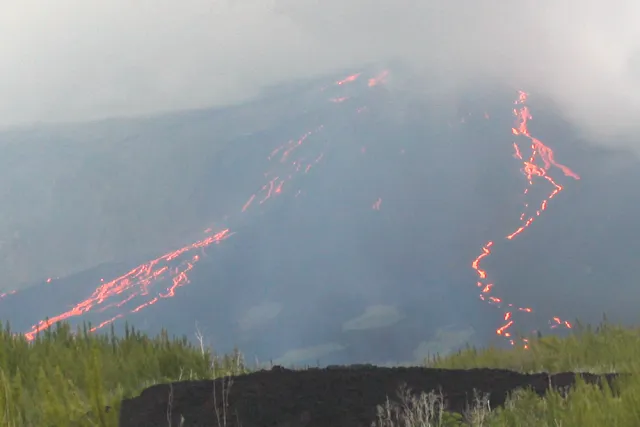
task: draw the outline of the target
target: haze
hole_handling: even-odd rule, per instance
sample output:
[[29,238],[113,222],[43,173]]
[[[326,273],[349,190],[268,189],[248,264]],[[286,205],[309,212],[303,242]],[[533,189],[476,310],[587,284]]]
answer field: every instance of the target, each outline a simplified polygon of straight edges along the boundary
[[[540,0],[533,2],[502,0],[465,1],[443,0],[297,0],[243,1],[93,0],[89,2],[77,0],[14,0],[1,2],[0,11],[0,94],[0,127],[43,121],[76,121],[234,103],[255,95],[262,88],[272,84],[372,62],[400,60],[414,71],[424,93],[447,99],[486,79],[496,79],[555,100],[566,117],[606,145],[612,136],[631,132],[640,108],[640,3],[632,0]],[[626,138],[615,144],[634,145]]]

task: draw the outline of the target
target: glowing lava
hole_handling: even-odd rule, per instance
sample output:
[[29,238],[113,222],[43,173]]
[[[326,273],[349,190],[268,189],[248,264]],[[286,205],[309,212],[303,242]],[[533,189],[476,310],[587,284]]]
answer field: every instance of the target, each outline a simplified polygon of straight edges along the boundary
[[8,292],[2,293],[0,293],[0,300],[1,300],[7,297],[16,293],[17,291],[15,290],[13,290]]
[[[520,216],[520,226],[506,236],[506,240],[511,240],[521,234],[548,208],[549,202],[561,192],[564,188],[547,174],[552,166],[562,171],[564,175],[577,180],[581,178],[567,167],[555,161],[553,151],[539,140],[531,136],[527,126],[532,117],[526,104],[527,93],[520,91],[513,112],[516,117],[516,126],[512,128],[512,132],[515,136],[526,140],[531,151],[529,157],[523,157],[521,148],[517,141],[513,143],[514,157],[522,162],[522,172],[527,178],[528,185],[523,192],[526,196],[536,180],[546,182],[551,188],[550,192],[542,201],[532,214],[526,215],[529,204],[525,203],[523,211]],[[519,312],[532,313],[532,309],[528,307],[518,307],[493,295],[494,285],[488,278],[487,272],[480,267],[481,261],[490,255],[494,242],[489,240],[482,248],[482,253],[472,261],[472,267],[478,275],[477,285],[481,290],[480,299],[504,309],[503,324],[495,331],[499,335],[508,338],[510,343],[514,346],[514,340],[510,331],[515,323],[514,313]],[[550,323],[551,328],[563,326],[571,329],[571,323],[554,316]],[[524,347],[528,348],[526,338],[523,342]],[[488,114],[484,114],[487,119]]]
[[389,75],[389,71],[385,70],[381,72],[381,73],[374,77],[369,79],[368,82],[368,86],[371,87],[377,86],[383,83],[385,83]]
[[[25,334],[28,340],[33,340],[37,333],[60,321],[79,316],[99,307],[98,312],[102,312],[112,307],[121,307],[138,295],[149,295],[150,286],[156,281],[172,275],[172,284],[167,288],[146,302],[133,308],[130,312],[136,312],[147,306],[154,304],[161,298],[168,298],[174,296],[177,288],[183,286],[189,282],[187,274],[200,258],[200,254],[194,254],[174,266],[171,262],[196,249],[202,249],[214,243],[218,243],[232,235],[229,230],[225,229],[207,238],[166,254],[147,263],[139,266],[119,277],[103,284],[96,289],[90,297],[77,304],[68,311],[44,320],[33,326],[31,330]],[[91,329],[93,331],[107,325],[124,315],[121,313]],[[113,298],[121,297],[120,301],[101,306],[108,300]],[[125,291],[130,294],[125,295]]]
[[343,79],[336,82],[336,85],[343,85],[347,83],[353,82],[355,81],[360,77],[361,73],[355,73],[357,74],[353,74]]
[[[137,313],[161,300],[175,296],[177,289],[189,283],[189,274],[205,254],[205,249],[215,244],[219,244],[234,234],[228,227],[213,234],[213,228],[207,228],[204,233],[210,235],[203,239],[168,253],[135,268],[121,276],[106,282],[102,279],[99,287],[86,299],[76,304],[66,312],[53,316],[34,325],[25,335],[28,340],[33,340],[37,334],[58,322],[81,316],[90,312],[104,313],[111,309],[117,313],[92,328],[92,332],[108,325],[129,313]],[[256,206],[260,206],[283,192],[296,175],[310,173],[313,167],[322,161],[324,153],[318,152],[316,147],[312,150],[297,154],[304,147],[314,142],[310,140],[313,135],[322,131],[323,124],[315,129],[307,132],[301,136],[277,147],[271,152],[267,159],[274,162],[274,167],[263,175],[268,180],[258,191],[250,196],[239,211],[245,212]],[[356,73],[335,83],[340,86],[356,80],[362,73]],[[162,280],[171,278],[169,286],[164,289],[154,290],[155,285]],[[347,97],[336,97],[333,102],[344,102]],[[293,197],[298,197],[302,192],[299,188]],[[1,299],[16,291],[0,295]],[[47,283],[53,281],[48,278]]]

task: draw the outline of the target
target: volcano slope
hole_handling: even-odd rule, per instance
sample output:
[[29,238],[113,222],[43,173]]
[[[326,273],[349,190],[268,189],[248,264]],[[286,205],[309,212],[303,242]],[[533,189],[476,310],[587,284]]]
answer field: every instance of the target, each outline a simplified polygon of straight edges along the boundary
[[[3,273],[0,292],[25,288],[47,278],[65,277],[105,263],[147,256],[161,248],[170,248],[195,238],[213,221],[221,220],[229,208],[242,203],[264,177],[262,165],[271,148],[261,140],[279,132],[276,128],[296,119],[309,104],[307,99],[318,90],[298,84],[293,97],[287,90],[275,90],[249,103],[233,107],[182,112],[142,118],[117,119],[75,124],[50,124],[0,131],[0,198],[3,204],[0,219],[0,269]],[[239,170],[237,162],[244,162]]]
[[[0,299],[0,314],[30,338],[56,320],[89,321],[99,330],[126,321],[151,334],[163,329],[192,337],[197,328],[217,351],[226,352],[238,345],[249,359],[283,364],[392,363],[414,362],[429,354],[450,352],[467,344],[497,343],[494,331],[505,323],[506,311],[478,301],[477,274],[470,265],[488,239],[499,239],[486,263],[500,297],[519,307],[533,307],[534,313],[519,319],[513,333],[547,332],[547,322],[554,317],[596,323],[604,310],[615,321],[635,322],[638,294],[630,285],[639,268],[631,256],[640,249],[640,230],[633,226],[640,207],[630,195],[640,175],[636,159],[626,153],[594,148],[575,139],[567,125],[544,114],[544,102],[532,100],[537,124],[530,131],[554,148],[556,158],[581,174],[579,182],[550,170],[564,187],[544,214],[518,238],[503,245],[505,236],[518,226],[527,181],[513,152],[513,102],[519,95],[512,92],[460,102],[457,114],[451,117],[399,90],[390,90],[375,72],[328,80],[315,89],[296,89],[245,108],[281,112],[256,126],[256,115],[238,113],[228,125],[231,136],[213,155],[183,153],[175,167],[178,172],[202,167],[188,197],[169,188],[159,191],[154,181],[144,183],[168,200],[188,201],[205,233],[192,233],[176,246],[144,257],[145,250],[65,278],[51,281]],[[531,190],[536,206],[549,193],[549,186],[538,185]],[[167,122],[187,133],[189,120],[178,115]],[[169,228],[166,224],[155,231],[161,235]],[[207,115],[201,112],[198,120],[206,123]]]

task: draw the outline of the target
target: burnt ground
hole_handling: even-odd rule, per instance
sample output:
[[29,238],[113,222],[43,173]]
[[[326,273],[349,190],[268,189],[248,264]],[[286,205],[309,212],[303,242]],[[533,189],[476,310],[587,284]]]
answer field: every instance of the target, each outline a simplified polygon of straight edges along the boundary
[[[388,399],[397,400],[399,388],[404,384],[415,393],[442,390],[448,410],[463,414],[474,397],[474,392],[489,393],[491,408],[504,404],[507,394],[515,389],[530,387],[541,395],[551,386],[561,388],[572,386],[575,380],[575,373],[547,374],[522,374],[505,370],[485,369],[463,370],[446,370],[415,367],[402,367],[386,368],[367,365],[295,370],[278,367],[232,378],[232,384],[228,386],[229,378],[212,381],[186,381],[153,386],[144,390],[140,396],[122,401],[119,427],[133,427],[180,426],[181,417],[185,418],[182,427],[228,426],[259,427],[370,427],[376,416],[376,407]],[[603,377],[590,374],[580,374],[587,382],[598,383]],[[227,421],[222,419],[226,403]],[[608,374],[606,378],[609,382],[614,375]]]

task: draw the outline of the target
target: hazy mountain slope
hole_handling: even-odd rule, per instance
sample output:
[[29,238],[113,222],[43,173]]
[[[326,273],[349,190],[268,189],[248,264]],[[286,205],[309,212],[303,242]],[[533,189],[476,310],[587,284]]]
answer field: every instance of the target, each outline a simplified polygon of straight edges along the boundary
[[[194,245],[160,259],[150,260],[182,245],[158,244],[147,258],[122,254],[115,258],[124,262],[24,290],[0,300],[0,312],[23,332],[47,316],[107,325],[114,319],[119,328],[124,319],[150,332],[166,326],[172,333],[193,335],[196,325],[221,352],[237,344],[251,358],[298,362],[408,361],[433,351],[449,351],[469,341],[505,343],[494,336],[508,311],[518,320],[511,332],[549,331],[547,323],[554,315],[566,320],[598,321],[604,310],[615,320],[634,321],[639,295],[632,286],[639,270],[632,256],[639,251],[639,230],[633,226],[640,208],[632,190],[640,178],[636,160],[626,154],[594,148],[572,137],[573,129],[545,113],[545,103],[536,103],[530,131],[555,151],[557,161],[572,168],[582,179],[574,180],[551,167],[548,173],[564,188],[535,222],[513,241],[504,238],[519,226],[523,202],[538,206],[554,187],[539,178],[527,197],[521,195],[528,182],[513,151],[513,91],[461,101],[458,116],[446,117],[436,106],[423,104],[408,92],[390,91],[383,85],[367,86],[366,74],[348,84],[334,85],[327,78],[325,91],[298,88],[289,94],[291,111],[274,118],[258,132],[233,138],[213,155],[184,163],[185,176],[194,176],[186,195],[177,192],[162,200],[169,205],[173,198],[184,201],[185,218],[177,207],[167,212],[138,208],[141,223],[157,214],[177,224],[155,227],[156,234],[182,237],[181,243]],[[494,295],[515,306],[492,307],[478,300],[477,276],[470,264],[488,240],[496,242],[483,265],[495,286]],[[196,227],[184,232],[197,219],[214,229],[204,234]],[[148,184],[150,194],[169,192],[156,180]],[[534,313],[519,313],[516,307],[531,307]],[[265,100],[261,110],[278,110]],[[152,261],[133,271],[136,264]],[[516,138],[525,150],[527,142]]]
[[[263,98],[243,106],[134,119],[118,119],[86,124],[42,125],[0,133],[0,201],[0,270],[4,272],[0,290],[13,289],[44,278],[62,276],[105,262],[129,257],[181,243],[189,234],[201,229],[213,218],[222,218],[228,208],[238,203],[234,196],[244,197],[254,183],[251,176],[237,177],[232,181],[223,181],[216,171],[225,166],[216,159],[229,143],[241,143],[243,136],[261,132],[286,117],[290,120],[299,114],[310,89],[302,85],[295,94],[271,92]],[[232,197],[223,200],[216,196],[221,192]]]

